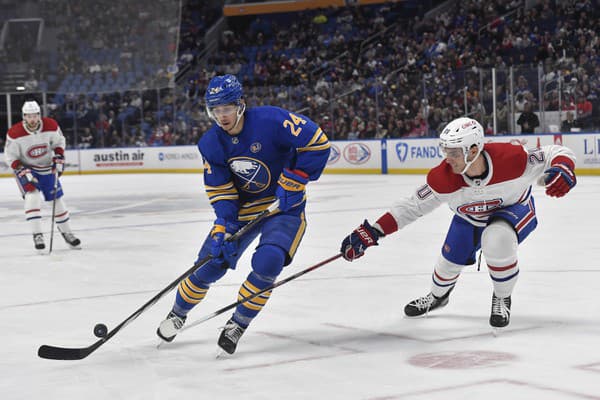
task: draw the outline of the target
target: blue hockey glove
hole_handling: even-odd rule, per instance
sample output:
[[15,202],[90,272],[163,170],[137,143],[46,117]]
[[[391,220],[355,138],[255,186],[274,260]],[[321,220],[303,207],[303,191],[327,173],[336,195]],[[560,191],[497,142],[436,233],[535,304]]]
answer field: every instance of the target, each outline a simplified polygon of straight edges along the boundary
[[368,223],[366,219],[363,223],[342,241],[341,248],[340,250],[344,258],[348,261],[352,261],[363,256],[366,249],[371,246],[378,245],[378,239],[384,235]]
[[59,178],[63,173],[65,165],[65,159],[64,155],[60,154],[56,154],[52,159],[53,164],[52,167],[53,171],[57,171]]
[[276,189],[275,193],[279,201],[279,209],[283,212],[287,211],[301,204],[305,195],[305,187],[308,182],[308,175],[302,171],[297,169],[296,170],[284,169],[280,175],[278,182],[279,185]]
[[238,225],[233,223],[226,222],[223,218],[217,218],[214,223],[213,227],[210,234],[212,240],[210,253],[213,258],[213,260],[224,268],[228,268],[235,269],[238,253],[238,245],[237,241],[231,241],[225,240],[238,230]]
[[555,163],[548,169],[544,171],[546,175],[545,180],[546,190],[546,194],[552,197],[562,197],[576,185],[576,177],[573,170],[574,166],[571,160],[564,157],[560,161]]
[[38,181],[36,177],[34,176],[29,168],[22,166],[14,170],[14,172],[21,185],[26,192],[31,192],[37,189]]

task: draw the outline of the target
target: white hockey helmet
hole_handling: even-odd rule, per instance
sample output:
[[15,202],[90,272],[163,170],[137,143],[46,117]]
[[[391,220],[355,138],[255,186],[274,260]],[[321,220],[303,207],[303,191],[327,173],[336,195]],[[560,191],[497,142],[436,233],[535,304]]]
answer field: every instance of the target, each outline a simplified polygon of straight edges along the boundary
[[27,114],[41,114],[41,110],[39,104],[35,101],[27,101],[23,104],[22,109],[22,113],[23,117]]
[[[445,148],[462,148],[466,165],[466,166],[462,173],[466,171],[471,164],[479,155],[483,149],[484,143],[484,133],[483,128],[479,122],[471,118],[462,117],[454,120],[447,124],[440,135],[440,147]],[[473,145],[477,147],[477,154],[469,163],[468,158],[469,151]]]

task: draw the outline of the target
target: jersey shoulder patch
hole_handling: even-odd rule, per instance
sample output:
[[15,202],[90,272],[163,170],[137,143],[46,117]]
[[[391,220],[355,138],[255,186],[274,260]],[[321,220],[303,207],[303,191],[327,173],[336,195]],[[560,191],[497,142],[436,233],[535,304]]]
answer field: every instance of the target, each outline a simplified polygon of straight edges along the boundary
[[8,130],[7,136],[11,139],[17,139],[21,137],[24,137],[29,135],[27,131],[24,128],[22,122],[20,122],[15,124]]
[[57,131],[59,128],[58,123],[54,119],[47,117],[43,117],[42,120],[42,131]]
[[451,166],[444,160],[436,167],[430,170],[427,176],[427,183],[436,193],[447,194],[455,192],[464,186],[467,186],[462,176],[453,172]]
[[522,145],[518,145],[510,143],[489,143],[484,146],[484,149],[489,155],[493,165],[493,176],[488,184],[498,183],[515,179],[523,175],[527,165],[527,153]]

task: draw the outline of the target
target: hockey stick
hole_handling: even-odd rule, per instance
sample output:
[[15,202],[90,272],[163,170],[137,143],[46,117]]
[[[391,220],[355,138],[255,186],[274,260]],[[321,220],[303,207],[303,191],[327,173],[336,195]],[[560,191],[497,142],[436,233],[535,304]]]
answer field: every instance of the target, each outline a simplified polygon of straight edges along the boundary
[[273,284],[252,295],[237,301],[237,302],[230,304],[208,315],[192,322],[181,329],[180,333],[215,317],[221,314],[257,297],[266,292],[283,285],[303,275],[329,263],[341,257],[343,253],[340,253],[316,264]]
[[54,186],[53,191],[54,189],[53,200],[52,208],[51,225],[50,238],[49,249],[49,253],[47,254],[51,254],[53,247],[53,240],[54,232],[55,218],[56,204],[58,185],[58,170],[55,169],[54,176]]
[[[184,279],[211,259],[211,256],[207,256],[197,262],[180,276],[134,312],[117,326],[107,333],[99,340],[87,347],[77,348],[70,348],[47,345],[42,345],[38,350],[38,356],[45,359],[64,360],[80,360],[88,356],[115,335],[121,330],[173,289]],[[279,202],[277,199],[271,206],[261,213],[253,220],[244,226],[226,240],[232,241],[238,239],[256,226],[274,211],[278,208]],[[101,325],[104,331],[105,325],[97,323],[96,327]],[[98,328],[94,328],[95,333]]]

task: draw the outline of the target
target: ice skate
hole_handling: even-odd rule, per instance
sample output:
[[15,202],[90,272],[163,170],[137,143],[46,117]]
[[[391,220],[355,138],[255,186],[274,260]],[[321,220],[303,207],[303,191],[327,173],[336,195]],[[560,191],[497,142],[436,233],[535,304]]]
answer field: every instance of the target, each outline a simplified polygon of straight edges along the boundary
[[157,329],[156,333],[161,339],[167,342],[171,342],[182,328],[186,320],[187,316],[180,317],[172,311],[167,315],[167,318],[163,321],[161,323]]
[[42,233],[37,233],[33,234],[33,239],[35,247],[37,250],[41,250],[45,249],[45,245],[43,235]]
[[237,324],[232,318],[226,324],[223,329],[219,337],[218,342],[218,346],[228,354],[233,354],[241,337],[246,329]]
[[492,299],[492,303],[490,319],[489,321],[491,326],[495,328],[501,328],[505,327],[509,324],[510,320],[511,297],[499,298],[494,293]]
[[430,293],[425,296],[412,301],[405,306],[404,311],[406,316],[411,317],[418,317],[436,309],[441,308],[447,305],[449,300],[449,296],[452,291],[454,287],[450,288],[442,297],[437,297],[430,292]]
[[63,237],[66,243],[72,248],[80,248],[81,241],[70,232],[60,232]]

